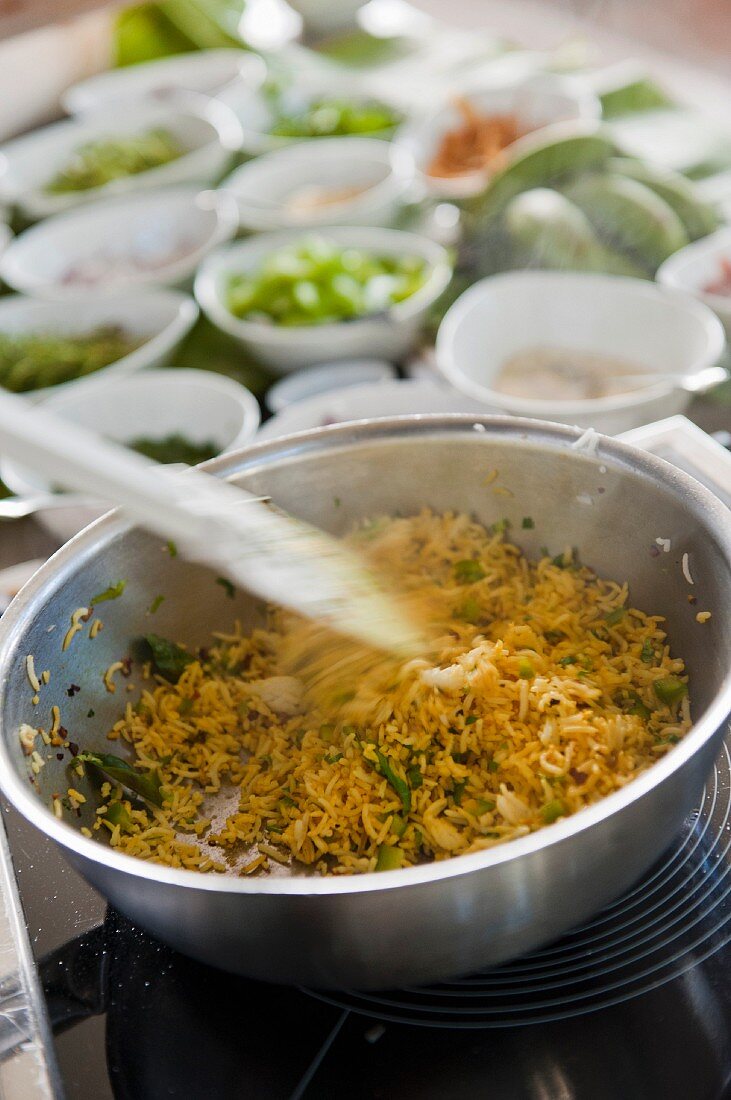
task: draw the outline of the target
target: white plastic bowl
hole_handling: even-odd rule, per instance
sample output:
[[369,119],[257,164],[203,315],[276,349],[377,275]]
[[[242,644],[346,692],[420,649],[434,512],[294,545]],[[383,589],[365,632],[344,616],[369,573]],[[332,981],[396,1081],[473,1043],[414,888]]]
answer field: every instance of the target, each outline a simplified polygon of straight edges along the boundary
[[73,85],[61,95],[61,104],[68,114],[83,115],[133,100],[151,100],[158,103],[166,101],[182,92],[195,92],[206,95],[215,96],[225,89],[240,85],[253,89],[260,87],[266,76],[266,65],[260,57],[252,52],[233,48],[203,50],[110,70],[96,75]]
[[251,353],[278,373],[285,373],[309,365],[350,358],[377,357],[394,360],[403,356],[414,342],[426,312],[450,281],[452,269],[449,255],[443,247],[424,237],[396,230],[359,227],[333,227],[321,231],[320,235],[340,246],[360,248],[382,255],[414,255],[424,258],[430,269],[424,284],[415,294],[383,313],[334,324],[291,327],[242,320],[234,316],[224,304],[227,278],[232,274],[257,270],[266,255],[302,239],[303,231],[262,234],[218,249],[203,262],[195,281],[195,295],[202,309],[214,324],[240,341]]
[[515,272],[484,278],[459,297],[442,320],[436,340],[437,366],[447,380],[462,392],[508,413],[579,425],[614,434],[684,411],[691,396],[665,380],[622,395],[571,402],[513,398],[492,388],[492,383],[506,360],[521,351],[542,347],[564,348],[613,357],[635,364],[640,372],[691,374],[717,363],[725,344],[722,325],[709,309],[686,294],[638,279],[556,272]]
[[267,406],[275,414],[294,404],[308,400],[313,397],[350,387],[392,381],[396,375],[393,365],[383,360],[371,359],[353,359],[312,366],[291,373],[269,388],[265,398]]
[[[66,302],[51,302],[19,296],[11,296],[0,299],[0,332],[18,334],[38,333],[83,334],[103,325],[117,325],[134,337],[144,338],[144,343],[129,354],[95,373],[93,380],[120,377],[165,364],[198,318],[198,307],[188,295],[168,290],[149,289],[143,293]],[[41,390],[32,391],[27,395],[30,400],[37,400],[46,395],[67,389],[80,383],[71,382]]]
[[[0,200],[15,204],[29,219],[40,219],[77,205],[148,188],[195,182],[204,185],[211,183],[223,172],[233,151],[241,147],[241,130],[233,113],[221,102],[190,94],[174,106],[158,106],[139,102],[108,109],[81,120],[69,119],[42,128],[0,147]],[[153,128],[162,128],[171,133],[189,151],[166,165],[114,180],[98,188],[60,194],[46,193],[44,188],[80,146],[91,141],[141,133]]]
[[[302,142],[320,141],[324,138],[281,137],[269,133],[278,116],[273,99],[260,90],[253,90],[239,85],[222,91],[219,100],[229,106],[240,123],[242,131],[242,150],[250,156],[258,156]],[[377,96],[360,90],[350,91],[336,80],[328,82],[302,78],[298,82],[282,89],[279,106],[288,114],[297,114],[305,110],[309,104],[317,100],[334,98],[357,102],[369,102],[375,100],[388,103],[401,117],[404,111],[382,96]],[[390,138],[390,134],[375,133],[367,135],[345,135],[330,139],[340,141],[348,139],[352,136],[369,137],[373,139]]]
[[[149,371],[129,377],[94,377],[72,384],[43,399],[44,406],[74,423],[90,428],[115,442],[126,443],[139,438],[163,439],[173,434],[179,434],[196,443],[213,442],[220,453],[242,447],[252,439],[259,425],[260,413],[257,401],[248,390],[233,380],[208,371],[186,369]],[[90,501],[83,503],[69,499],[69,508],[55,508],[39,512],[37,516],[47,529],[64,541],[106,509],[106,505]],[[14,462],[1,460],[0,476],[14,493],[23,496],[50,492],[54,489],[44,478]],[[73,430],[68,434],[72,446]]]
[[[200,262],[212,249],[235,235],[239,217],[232,197],[217,191],[200,192],[195,185],[149,191],[90,204],[52,217],[20,234],[0,259],[0,277],[12,287],[29,295],[56,299],[129,292],[143,286],[189,286]],[[85,277],[73,282],[69,273],[85,264]],[[135,256],[142,266],[134,268]]]
[[484,414],[495,410],[442,383],[423,379],[407,379],[368,383],[319,394],[287,406],[263,424],[257,434],[257,441],[277,438],[297,432],[336,423],[397,415],[410,415],[436,413],[469,413]]
[[721,262],[724,258],[731,265],[731,226],[726,226],[713,233],[684,247],[667,259],[657,271],[656,278],[661,284],[679,289],[694,295],[712,309],[724,325],[727,335],[731,340],[731,295],[710,294],[704,290],[705,286],[722,275]]
[[[395,151],[390,143],[377,139],[353,137],[311,139],[268,153],[236,169],[220,186],[231,193],[237,202],[241,227],[253,231],[316,227],[324,225],[388,225],[393,222],[412,183],[414,175],[413,159],[404,151]],[[342,189],[352,187],[367,189],[348,200],[304,212],[291,209],[286,204],[300,192],[309,188]]]
[[[559,122],[581,119],[599,119],[602,108],[596,96],[577,78],[542,73],[523,77],[517,76],[508,82],[482,87],[470,87],[460,90],[459,95],[470,103],[482,115],[511,114],[518,118],[527,132],[506,148],[498,159],[501,166],[505,157],[519,154],[523,142],[542,127]],[[483,190],[489,177],[489,167],[450,178],[430,176],[428,168],[439,147],[442,137],[462,124],[462,116],[454,102],[448,102],[420,117],[407,121],[398,131],[394,140],[396,147],[407,151],[415,160],[418,176],[432,195],[448,198],[466,198]]]

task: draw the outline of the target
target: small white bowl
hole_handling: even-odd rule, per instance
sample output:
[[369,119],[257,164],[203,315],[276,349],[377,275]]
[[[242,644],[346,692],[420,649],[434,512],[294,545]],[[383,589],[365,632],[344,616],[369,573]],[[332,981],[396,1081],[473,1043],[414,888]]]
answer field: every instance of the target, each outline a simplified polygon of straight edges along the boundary
[[[106,110],[83,119],[71,119],[49,125],[0,147],[0,199],[16,205],[28,219],[40,219],[77,205],[148,188],[195,182],[206,185],[216,180],[228,164],[231,153],[241,146],[241,131],[235,116],[223,103],[191,94],[174,106],[157,106],[141,102]],[[43,189],[80,147],[88,142],[141,133],[159,127],[171,133],[189,152],[164,165],[115,180],[96,188],[58,194],[48,193]]]
[[231,48],[201,50],[125,67],[108,70],[71,86],[61,97],[61,105],[68,114],[83,115],[133,100],[146,99],[157,103],[165,102],[183,92],[194,92],[214,97],[226,89],[241,86],[253,89],[260,87],[266,76],[266,65],[258,55],[246,50]]
[[[282,137],[269,133],[279,116],[273,98],[260,90],[254,90],[240,86],[224,90],[219,100],[230,108],[241,125],[242,133],[242,150],[250,156],[257,156],[303,142],[320,141],[324,138],[304,137]],[[307,106],[317,100],[334,98],[357,102],[370,102],[376,99],[387,104],[403,118],[403,110],[382,97],[360,91],[349,91],[335,80],[326,84],[304,78],[282,89],[278,103],[286,114],[297,114],[305,110]],[[390,140],[392,135],[378,132],[366,135],[344,135],[330,139],[341,141],[355,136],[374,139],[384,138]]]
[[357,17],[360,10],[368,0],[288,0],[289,4],[301,17],[307,31],[319,36],[323,36],[348,29],[357,26]]
[[14,234],[8,225],[0,220],[0,258],[2,257],[14,239]]
[[[395,151],[390,143],[377,139],[353,137],[311,139],[268,153],[238,168],[219,185],[233,195],[237,202],[240,226],[253,232],[291,228],[311,228],[324,225],[357,225],[384,226],[393,222],[413,182],[414,172],[413,159],[404,151]],[[317,188],[336,190],[362,187],[361,192],[346,200],[303,211],[287,205],[298,193]]]
[[200,262],[215,247],[234,236],[238,223],[236,204],[230,196],[218,191],[200,192],[195,185],[149,191],[90,204],[52,217],[21,233],[0,258],[0,276],[10,286],[28,295],[56,299],[129,292],[144,286],[189,286]]
[[273,385],[267,392],[265,399],[268,407],[274,414],[291,405],[304,401],[316,396],[350,387],[392,381],[395,376],[395,369],[392,364],[382,360],[370,359],[337,361],[328,364],[312,366],[292,373]]
[[[506,147],[497,159],[501,167],[505,159],[520,153],[523,142],[546,125],[579,119],[599,119],[602,108],[596,96],[579,79],[542,73],[513,79],[509,82],[483,87],[467,87],[459,91],[459,97],[467,100],[482,115],[508,114],[517,116],[526,131],[522,137]],[[413,156],[419,177],[430,194],[446,198],[465,198],[479,193],[485,188],[489,175],[489,167],[453,177],[436,177],[429,174],[428,169],[444,135],[462,126],[463,120],[455,102],[445,104],[425,115],[406,122],[397,132],[393,143]]]
[[437,413],[469,413],[484,414],[496,410],[463,394],[440,381],[436,382],[422,379],[406,379],[363,384],[316,395],[288,406],[265,422],[257,432],[257,441],[277,438],[297,432],[336,423],[399,415],[411,415]]
[[[91,377],[44,398],[41,404],[69,421],[91,429],[116,442],[127,443],[140,438],[162,439],[177,433],[196,443],[213,442],[219,453],[240,448],[254,437],[260,422],[259,406],[253,395],[236,381],[208,371],[185,369],[181,370],[153,370],[128,377]],[[37,518],[59,538],[65,540],[108,508],[103,503],[74,501],[69,497],[69,509],[56,507],[37,513]],[[52,485],[42,477],[14,462],[5,459],[0,462],[0,476],[14,493],[21,496],[32,496],[54,491]],[[72,428],[68,438],[73,445]]]
[[[132,295],[78,300],[71,302],[51,302],[19,296],[0,297],[0,332],[16,334],[47,333],[70,335],[84,334],[103,325],[115,325],[144,342],[129,354],[95,373],[94,379],[120,377],[165,364],[198,318],[198,307],[189,296],[174,291],[151,289]],[[30,391],[26,396],[32,400],[81,384],[75,381],[40,390]]]
[[666,380],[624,394],[572,402],[527,399],[505,395],[491,387],[505,361],[517,353],[541,347],[563,348],[608,356],[636,364],[639,372],[691,374],[717,363],[725,344],[722,326],[709,309],[686,294],[642,280],[610,276],[551,272],[514,272],[484,278],[459,297],[446,314],[437,333],[436,362],[444,377],[462,392],[511,414],[568,423],[616,434],[685,410],[691,395]]
[[704,290],[705,286],[722,275],[721,261],[725,260],[731,265],[731,226],[726,226],[684,247],[667,259],[657,271],[656,278],[661,284],[679,289],[694,295],[712,309],[724,325],[727,335],[731,341],[731,295],[712,294]]
[[240,341],[253,355],[278,373],[285,373],[305,366],[349,358],[375,357],[396,360],[406,353],[416,338],[425,313],[450,282],[452,270],[449,254],[443,247],[424,237],[396,230],[359,227],[331,227],[318,234],[340,246],[364,249],[380,255],[414,255],[423,258],[430,268],[425,283],[418,291],[386,312],[333,324],[291,327],[242,320],[234,316],[223,303],[228,275],[256,270],[267,255],[304,238],[304,231],[262,234],[218,249],[203,262],[195,281],[195,295],[202,309],[214,324]]

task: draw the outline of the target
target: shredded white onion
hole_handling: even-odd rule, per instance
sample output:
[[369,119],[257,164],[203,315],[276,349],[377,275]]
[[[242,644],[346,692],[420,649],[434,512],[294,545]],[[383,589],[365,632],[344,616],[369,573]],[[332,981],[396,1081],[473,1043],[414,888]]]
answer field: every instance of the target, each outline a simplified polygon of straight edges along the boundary
[[665,552],[670,552],[671,546],[671,540],[663,538],[656,538],[655,541],[658,546]]
[[686,580],[690,585],[694,585],[694,581],[689,569],[689,556],[687,552],[682,555],[682,568],[683,574]]

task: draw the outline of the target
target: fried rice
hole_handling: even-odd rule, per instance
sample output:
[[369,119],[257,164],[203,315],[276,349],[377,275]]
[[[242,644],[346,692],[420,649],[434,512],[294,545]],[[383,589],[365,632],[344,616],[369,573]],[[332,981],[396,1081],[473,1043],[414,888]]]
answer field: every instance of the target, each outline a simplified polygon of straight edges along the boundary
[[671,655],[660,617],[630,607],[627,585],[598,577],[567,549],[561,556],[531,561],[507,539],[504,523],[488,529],[467,515],[423,513],[407,518],[382,517],[362,524],[351,538],[373,565],[398,580],[400,589],[425,609],[434,645],[423,659],[359,674],[327,705],[293,672],[287,655],[309,627],[292,615],[273,608],[266,628],[216,635],[210,649],[192,655],[175,684],[158,675],[109,733],[109,739],[131,745],[136,769],[159,777],[162,806],[131,797],[126,787],[104,781],[94,829],[121,852],[170,866],[234,874],[300,872],[348,874],[403,867],[487,849],[544,828],[624,787],[667,752],[691,728],[684,662]]

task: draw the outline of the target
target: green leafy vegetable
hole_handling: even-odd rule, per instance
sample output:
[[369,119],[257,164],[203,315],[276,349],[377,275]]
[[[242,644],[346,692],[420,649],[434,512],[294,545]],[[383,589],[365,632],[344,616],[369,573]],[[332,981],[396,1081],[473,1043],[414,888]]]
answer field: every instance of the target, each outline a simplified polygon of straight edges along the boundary
[[180,646],[158,635],[151,633],[144,636],[145,640],[150,648],[154,665],[157,671],[172,683],[177,682],[186,666],[191,663],[194,659],[189,653]]
[[100,593],[92,597],[91,603],[95,605],[99,603],[119,598],[123,593],[126,587],[126,581],[120,580]]
[[137,770],[124,760],[111,754],[98,754],[82,750],[78,755],[77,759],[98,768],[113,780],[121,784],[155,806],[162,806],[161,783],[158,771],[151,771],[144,773]]
[[626,613],[626,607],[618,607],[606,615],[605,618],[606,623],[611,626],[617,625],[624,617]]

